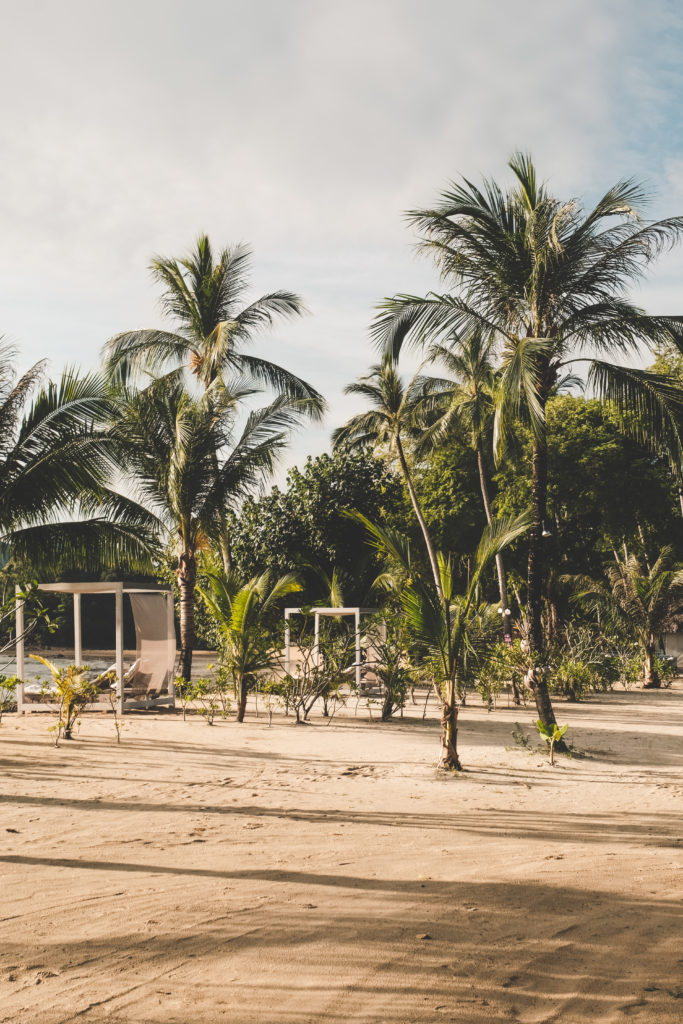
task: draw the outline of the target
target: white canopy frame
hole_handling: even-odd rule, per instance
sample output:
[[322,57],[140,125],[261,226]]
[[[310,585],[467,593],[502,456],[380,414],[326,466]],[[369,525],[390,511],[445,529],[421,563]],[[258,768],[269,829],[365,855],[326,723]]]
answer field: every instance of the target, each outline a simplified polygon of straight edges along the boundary
[[[85,582],[67,583],[39,583],[36,589],[46,592],[72,594],[74,601],[74,665],[83,665],[81,599],[83,594],[100,595],[113,594],[115,599],[115,669],[117,680],[117,702],[119,714],[135,708],[149,708],[161,705],[175,706],[174,672],[176,659],[176,643],[173,595],[171,590],[134,585],[127,585],[122,582]],[[168,681],[168,692],[166,696],[147,697],[143,699],[125,699],[124,683],[123,606],[123,595],[157,595],[166,602],[166,646]],[[25,659],[24,640],[25,633],[23,587],[16,586],[16,673],[21,682],[17,688],[17,711],[24,714],[32,705],[24,699],[24,684]],[[138,638],[138,625],[136,621],[136,634]]]
[[[314,615],[314,645],[313,654],[316,667],[320,664],[319,636],[320,628],[320,616],[326,616],[331,617],[354,616],[355,622],[355,680],[357,688],[360,689],[362,664],[361,659],[361,616],[371,616],[377,614],[379,609],[375,608],[353,607],[332,608],[328,607],[314,607],[306,609],[299,607],[285,608],[284,616],[285,620],[285,671],[289,676],[291,665],[291,641],[289,621],[293,615]],[[386,623],[383,628],[386,639]]]

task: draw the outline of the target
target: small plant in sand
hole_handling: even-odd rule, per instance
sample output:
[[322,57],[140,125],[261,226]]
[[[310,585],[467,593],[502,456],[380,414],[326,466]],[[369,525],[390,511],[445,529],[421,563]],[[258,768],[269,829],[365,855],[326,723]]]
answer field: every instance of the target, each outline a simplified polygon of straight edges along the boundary
[[36,655],[29,656],[48,668],[52,676],[54,687],[54,696],[57,707],[58,722],[48,730],[55,734],[55,746],[59,745],[60,739],[72,739],[73,730],[84,710],[96,700],[99,694],[98,686],[88,678],[89,666],[78,666],[72,665],[61,669],[48,660]]
[[185,722],[187,711],[193,701],[195,692],[193,683],[180,676],[176,676],[174,681],[175,693],[181,706],[183,718]]
[[19,684],[20,680],[16,675],[8,677],[0,674],[0,726],[2,722],[2,717],[4,713],[14,709],[17,701],[16,694],[16,688]]
[[554,766],[554,752],[555,744],[561,741],[568,729],[568,724],[561,727],[555,725],[547,728],[539,718],[535,723],[540,735],[546,742],[549,748],[550,760],[550,764]]
[[220,713],[222,717],[226,717],[230,710],[231,702],[225,693],[219,694],[214,683],[211,679],[204,677],[197,680],[193,688],[193,700],[198,706],[198,713],[203,716],[208,726],[214,725],[216,714]]
[[512,736],[515,744],[529,750],[530,738],[529,733],[526,733],[520,723],[516,722],[512,732]]
[[120,744],[121,734],[124,724],[119,708],[118,695],[117,689],[114,684],[117,678],[116,673],[111,671],[99,677],[97,682],[101,686],[107,686],[106,690],[114,718],[114,723],[117,741],[117,744]]
[[389,721],[396,710],[404,710],[408,689],[414,682],[414,670],[410,664],[406,652],[409,642],[405,621],[398,616],[388,617],[383,627],[379,625],[371,631],[369,637],[372,650],[376,659],[371,667],[382,687],[383,694],[381,721]]

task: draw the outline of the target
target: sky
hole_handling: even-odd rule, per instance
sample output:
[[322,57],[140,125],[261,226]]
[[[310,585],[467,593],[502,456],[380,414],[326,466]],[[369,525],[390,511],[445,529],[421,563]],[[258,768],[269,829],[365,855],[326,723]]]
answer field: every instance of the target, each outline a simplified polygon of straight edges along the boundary
[[[657,193],[652,215],[683,214],[683,5],[665,0],[467,0],[58,0],[0,0],[3,57],[0,63],[0,332],[18,345],[21,368],[47,356],[52,374],[68,365],[95,368],[105,339],[127,328],[162,326],[158,292],[147,271],[153,254],[181,257],[201,231],[208,233],[216,248],[242,241],[254,249],[253,296],[282,287],[302,294],[310,313],[256,340],[254,351],[282,363],[317,386],[329,400],[329,412],[322,428],[307,427],[294,438],[281,470],[327,448],[330,431],[359,409],[342,390],[376,360],[368,330],[376,303],[397,292],[423,293],[438,285],[432,265],[418,257],[403,212],[429,204],[457,176],[507,178],[506,161],[515,149],[529,151],[556,194],[592,202],[618,178],[639,176]],[[637,299],[652,312],[683,312],[682,252],[661,259]]]

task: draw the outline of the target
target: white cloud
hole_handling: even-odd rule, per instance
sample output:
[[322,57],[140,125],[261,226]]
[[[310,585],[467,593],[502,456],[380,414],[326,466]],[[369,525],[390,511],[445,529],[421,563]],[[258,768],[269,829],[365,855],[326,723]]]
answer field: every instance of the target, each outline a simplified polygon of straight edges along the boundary
[[[331,426],[349,411],[340,389],[373,360],[366,333],[374,302],[394,290],[425,290],[432,282],[431,268],[414,260],[401,211],[430,201],[447,179],[459,173],[501,175],[511,148],[528,148],[560,192],[592,194],[622,174],[647,171],[654,182],[680,195],[680,150],[666,134],[668,111],[679,82],[676,59],[681,17],[665,0],[641,8],[634,0],[527,0],[466,3],[462,0],[271,0],[209,2],[46,0],[19,5],[0,1],[5,51],[0,69],[3,157],[0,167],[0,327],[22,342],[27,360],[49,354],[56,366],[71,359],[91,365],[104,338],[125,326],[156,322],[155,293],[145,272],[151,253],[180,254],[203,229],[219,244],[245,238],[256,248],[255,288],[290,287],[302,292],[315,315],[280,332],[274,354],[323,388],[332,401]],[[295,443],[295,456],[326,443],[322,432],[307,431]],[[675,264],[667,264],[666,300],[675,301]]]

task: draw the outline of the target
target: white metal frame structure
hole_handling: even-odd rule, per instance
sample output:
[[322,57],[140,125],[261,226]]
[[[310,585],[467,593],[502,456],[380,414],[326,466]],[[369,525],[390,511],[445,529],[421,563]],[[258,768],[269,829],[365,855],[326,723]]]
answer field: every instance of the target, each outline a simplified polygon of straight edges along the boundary
[[351,607],[336,608],[314,607],[305,610],[299,607],[285,608],[285,671],[290,674],[291,661],[290,652],[291,646],[289,620],[291,616],[299,614],[314,615],[314,658],[316,667],[319,667],[319,638],[320,616],[336,617],[353,615],[355,619],[355,677],[356,685],[360,690],[362,665],[361,658],[361,634],[360,621],[362,615],[376,615],[379,609],[375,608]]
[[[81,597],[84,594],[98,595],[113,594],[115,598],[115,670],[118,683],[118,711],[122,714],[126,709],[155,707],[161,705],[175,706],[174,674],[176,655],[173,594],[170,590],[126,584],[119,582],[79,582],[75,583],[46,583],[37,585],[37,590],[55,593],[72,594],[74,599],[74,664],[78,666],[83,664],[82,647]],[[142,699],[125,700],[124,691],[123,601],[123,600],[124,594],[157,594],[165,599],[167,611],[168,663],[169,680],[167,696]],[[16,673],[21,682],[17,688],[17,708],[19,713],[24,713],[31,705],[24,701],[24,688],[23,683],[25,663],[24,653],[24,602],[21,597],[25,588],[16,586]]]

